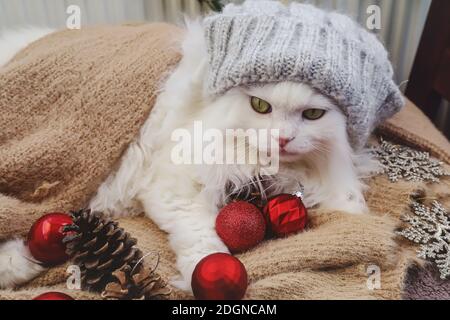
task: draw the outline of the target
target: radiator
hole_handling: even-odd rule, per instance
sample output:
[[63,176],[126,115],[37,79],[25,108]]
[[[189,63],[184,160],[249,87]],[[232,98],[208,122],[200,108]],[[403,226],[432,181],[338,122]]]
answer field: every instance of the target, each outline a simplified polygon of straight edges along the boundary
[[[82,14],[81,20],[83,25],[92,24],[118,23],[134,21],[161,21],[178,22],[182,20],[184,14],[194,17],[206,10],[200,6],[198,0],[0,0],[0,31],[10,28],[27,25],[37,25],[55,27],[64,27],[67,16],[66,11],[67,6],[74,4],[80,6]],[[354,17],[364,25],[368,16],[366,12],[368,6],[374,4],[381,8],[382,28],[377,33],[388,49],[395,69],[397,83],[402,83],[408,78],[431,0],[322,0],[310,1],[306,0],[302,2],[312,3],[323,8],[340,11]]]

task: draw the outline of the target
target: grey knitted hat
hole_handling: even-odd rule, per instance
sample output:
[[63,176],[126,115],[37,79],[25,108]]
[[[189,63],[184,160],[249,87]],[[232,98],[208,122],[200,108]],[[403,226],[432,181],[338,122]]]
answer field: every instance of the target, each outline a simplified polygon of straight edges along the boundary
[[308,84],[337,103],[347,117],[347,130],[354,149],[362,148],[375,127],[401,109],[404,104],[403,98],[393,79],[393,70],[384,47],[375,36],[365,30],[347,16],[331,12],[326,12],[309,5],[294,3],[286,6],[277,1],[249,0],[240,5],[230,4],[225,7],[222,13],[207,17],[204,21],[204,26],[210,66],[207,77],[207,93],[214,95],[221,94],[236,86],[285,81],[303,82]]

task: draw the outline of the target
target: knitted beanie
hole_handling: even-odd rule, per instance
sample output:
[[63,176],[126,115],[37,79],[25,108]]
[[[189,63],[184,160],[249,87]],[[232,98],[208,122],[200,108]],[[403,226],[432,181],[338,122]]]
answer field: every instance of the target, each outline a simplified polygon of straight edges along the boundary
[[208,94],[215,95],[222,94],[236,86],[285,81],[290,81],[306,83],[338,104],[347,118],[347,132],[354,148],[358,149],[365,145],[370,134],[375,127],[401,109],[404,104],[404,100],[398,88],[392,79],[393,71],[386,51],[375,35],[368,32],[347,16],[332,12],[326,12],[310,5],[295,3],[286,6],[277,1],[249,0],[240,5],[230,4],[225,7],[222,13],[205,18],[204,25],[209,61],[206,90]]

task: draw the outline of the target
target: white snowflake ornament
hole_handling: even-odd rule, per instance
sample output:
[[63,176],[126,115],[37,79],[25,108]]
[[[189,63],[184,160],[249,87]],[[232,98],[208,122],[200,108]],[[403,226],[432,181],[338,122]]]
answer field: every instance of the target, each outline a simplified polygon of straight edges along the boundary
[[439,182],[439,177],[449,175],[442,167],[443,163],[435,159],[431,158],[429,153],[415,150],[406,146],[396,145],[383,140],[382,139],[380,147],[372,149],[374,154],[382,166],[382,173],[386,173],[391,182],[396,182],[402,178],[408,181],[420,182],[424,181]]
[[431,208],[417,202],[413,202],[412,207],[415,215],[406,215],[401,219],[411,225],[408,228],[396,233],[414,242],[420,244],[420,249],[418,252],[418,257],[424,259],[434,261],[440,272],[441,279],[445,279],[450,276],[450,218],[444,207],[438,201],[433,201]]

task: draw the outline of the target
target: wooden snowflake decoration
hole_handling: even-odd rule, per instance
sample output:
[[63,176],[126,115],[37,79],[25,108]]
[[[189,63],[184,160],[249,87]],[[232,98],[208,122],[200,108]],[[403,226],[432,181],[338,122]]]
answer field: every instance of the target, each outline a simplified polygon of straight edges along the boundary
[[374,148],[373,152],[379,161],[382,167],[382,173],[386,173],[391,182],[395,182],[401,179],[404,179],[408,181],[420,182],[424,181],[439,182],[439,177],[449,175],[442,167],[443,163],[430,157],[430,153],[415,150],[406,146],[396,145],[383,140],[378,148]]
[[426,260],[434,261],[440,272],[441,279],[445,279],[450,276],[450,218],[444,207],[438,201],[433,201],[431,208],[417,202],[413,202],[412,207],[415,215],[407,215],[402,218],[405,222],[409,223],[410,227],[396,233],[416,243],[420,244],[420,248],[418,251],[418,257]]

